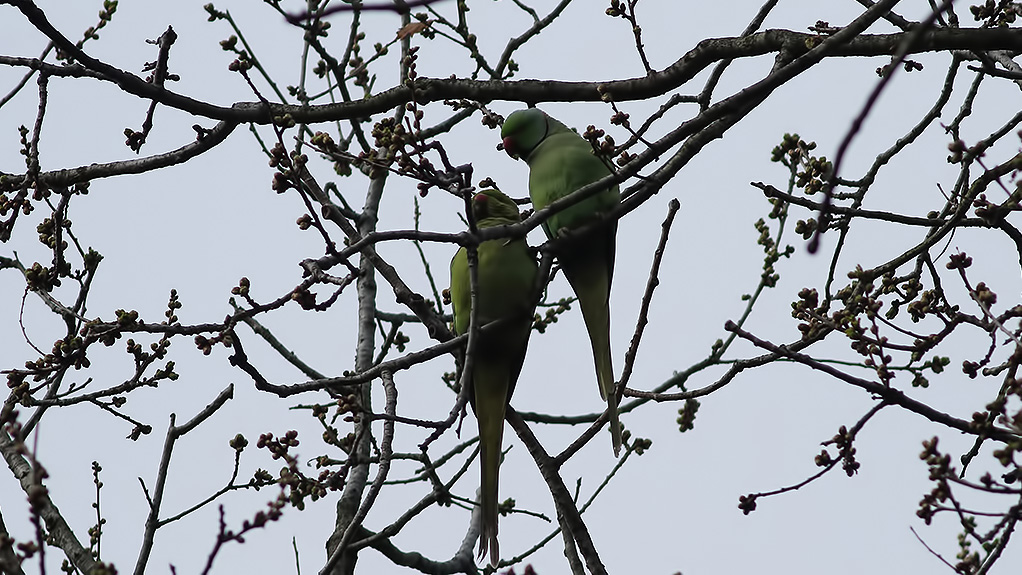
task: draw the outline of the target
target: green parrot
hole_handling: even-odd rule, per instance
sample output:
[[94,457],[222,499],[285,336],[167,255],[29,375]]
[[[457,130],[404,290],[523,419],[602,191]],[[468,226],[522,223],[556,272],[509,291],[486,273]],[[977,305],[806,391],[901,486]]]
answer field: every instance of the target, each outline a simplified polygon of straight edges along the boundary
[[[586,185],[601,179],[612,173],[604,161],[596,155],[589,143],[562,123],[536,108],[514,111],[504,122],[501,133],[504,150],[513,158],[525,160],[530,167],[529,190],[533,205],[538,210]],[[607,401],[614,454],[619,455],[622,441],[610,344],[610,322],[609,299],[614,266],[617,225],[615,221],[558,250],[557,256],[566,277],[576,294],[590,339],[601,397]],[[571,230],[587,225],[620,203],[620,189],[616,184],[553,215],[542,224],[548,239],[560,236],[563,230]]]
[[[469,397],[478,421],[481,471],[480,496],[481,519],[479,554],[481,558],[489,554],[490,564],[496,566],[500,557],[497,536],[498,508],[498,479],[505,411],[522,368],[531,331],[535,301],[533,295],[538,273],[538,265],[525,240],[501,238],[482,242],[478,247],[477,292],[478,311],[477,322],[481,326],[498,319],[511,319],[480,334],[472,360]],[[472,301],[467,250],[463,246],[452,259],[450,293],[454,314],[454,330],[459,335],[468,333]],[[472,201],[472,209],[478,229],[521,222],[520,213],[514,201],[497,189],[486,189],[475,195]]]

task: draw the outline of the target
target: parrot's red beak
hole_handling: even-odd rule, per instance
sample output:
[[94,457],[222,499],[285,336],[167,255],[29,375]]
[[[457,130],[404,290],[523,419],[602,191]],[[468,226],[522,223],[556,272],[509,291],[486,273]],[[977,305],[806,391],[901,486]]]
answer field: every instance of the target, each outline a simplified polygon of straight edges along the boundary
[[472,210],[477,220],[487,217],[488,209],[488,202],[489,198],[486,194],[480,193],[473,196],[473,201]]
[[519,155],[512,140],[510,136],[509,136],[502,139],[502,142],[504,150],[508,155],[514,159],[519,159]]

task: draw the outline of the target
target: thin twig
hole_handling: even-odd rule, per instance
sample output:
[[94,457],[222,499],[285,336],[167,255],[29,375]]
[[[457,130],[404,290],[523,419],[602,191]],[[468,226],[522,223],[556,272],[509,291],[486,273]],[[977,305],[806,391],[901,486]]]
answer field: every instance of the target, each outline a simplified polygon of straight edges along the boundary
[[625,363],[621,379],[617,385],[617,389],[624,389],[629,381],[638,349],[644,329],[648,322],[648,313],[654,290],[659,284],[659,269],[665,250],[666,245],[675,216],[680,207],[680,202],[675,198],[668,203],[668,213],[662,225],[661,237],[655,250],[648,281],[641,303],[635,330],[625,357]]

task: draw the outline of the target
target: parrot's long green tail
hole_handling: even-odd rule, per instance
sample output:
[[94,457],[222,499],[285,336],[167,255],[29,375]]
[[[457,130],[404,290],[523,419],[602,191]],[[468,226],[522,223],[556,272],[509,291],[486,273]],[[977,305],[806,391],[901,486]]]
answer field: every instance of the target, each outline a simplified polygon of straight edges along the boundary
[[607,402],[613,450],[616,457],[619,456],[622,443],[622,435],[618,412],[618,403],[615,391],[615,382],[610,342],[609,275],[605,259],[566,260],[562,258],[562,268],[577,297],[590,339],[601,396]]
[[479,424],[481,480],[480,485],[480,538],[478,553],[480,558],[488,556],[492,566],[496,567],[500,557],[497,534],[499,500],[498,495],[499,468],[501,460],[505,410],[508,401],[507,394],[509,383],[509,366],[504,362],[494,362],[480,356],[475,367],[473,381],[475,397],[475,408]]

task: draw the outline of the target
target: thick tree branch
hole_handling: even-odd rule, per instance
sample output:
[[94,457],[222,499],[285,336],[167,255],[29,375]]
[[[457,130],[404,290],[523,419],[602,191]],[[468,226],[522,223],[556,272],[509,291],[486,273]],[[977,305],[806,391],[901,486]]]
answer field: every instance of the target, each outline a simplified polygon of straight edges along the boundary
[[45,524],[47,536],[57,546],[62,549],[71,563],[86,574],[91,574],[97,565],[88,549],[81,544],[59,510],[51,499],[48,490],[41,484],[33,467],[23,454],[23,445],[16,441],[4,430],[0,430],[0,451],[13,475],[19,482],[22,488],[34,503],[34,508],[39,513]]
[[[326,105],[271,105],[268,110],[261,102],[235,104],[228,108],[199,101],[147,82],[142,78],[90,57],[72,43],[51,25],[41,10],[28,0],[5,0],[1,3],[16,6],[34,26],[86,68],[119,86],[125,92],[197,115],[223,121],[269,124],[275,116],[290,115],[298,123],[315,123],[362,117],[385,112],[410,101],[424,103],[463,98],[486,102],[498,100],[528,102],[601,101],[606,93],[616,101],[640,100],[662,95],[686,83],[715,62],[784,52],[798,58],[828,39],[818,35],[773,29],[745,37],[705,39],[665,70],[640,78],[603,82],[571,82],[532,80],[509,81],[418,78],[409,86],[396,87],[366,99]],[[1022,50],[1022,30],[1009,28],[961,29],[940,28],[921,34],[907,54],[948,50]],[[893,55],[903,43],[906,33],[861,36],[857,30],[854,36],[827,53],[832,57]],[[887,2],[879,2],[869,9],[879,18],[887,13]],[[41,70],[51,66],[38,62],[30,67]]]
[[592,541],[585,525],[571,495],[560,476],[558,467],[539,442],[528,426],[515,410],[509,407],[507,411],[506,418],[532,455],[551,493],[558,516],[575,541],[586,565],[592,575],[606,575],[606,570]]

